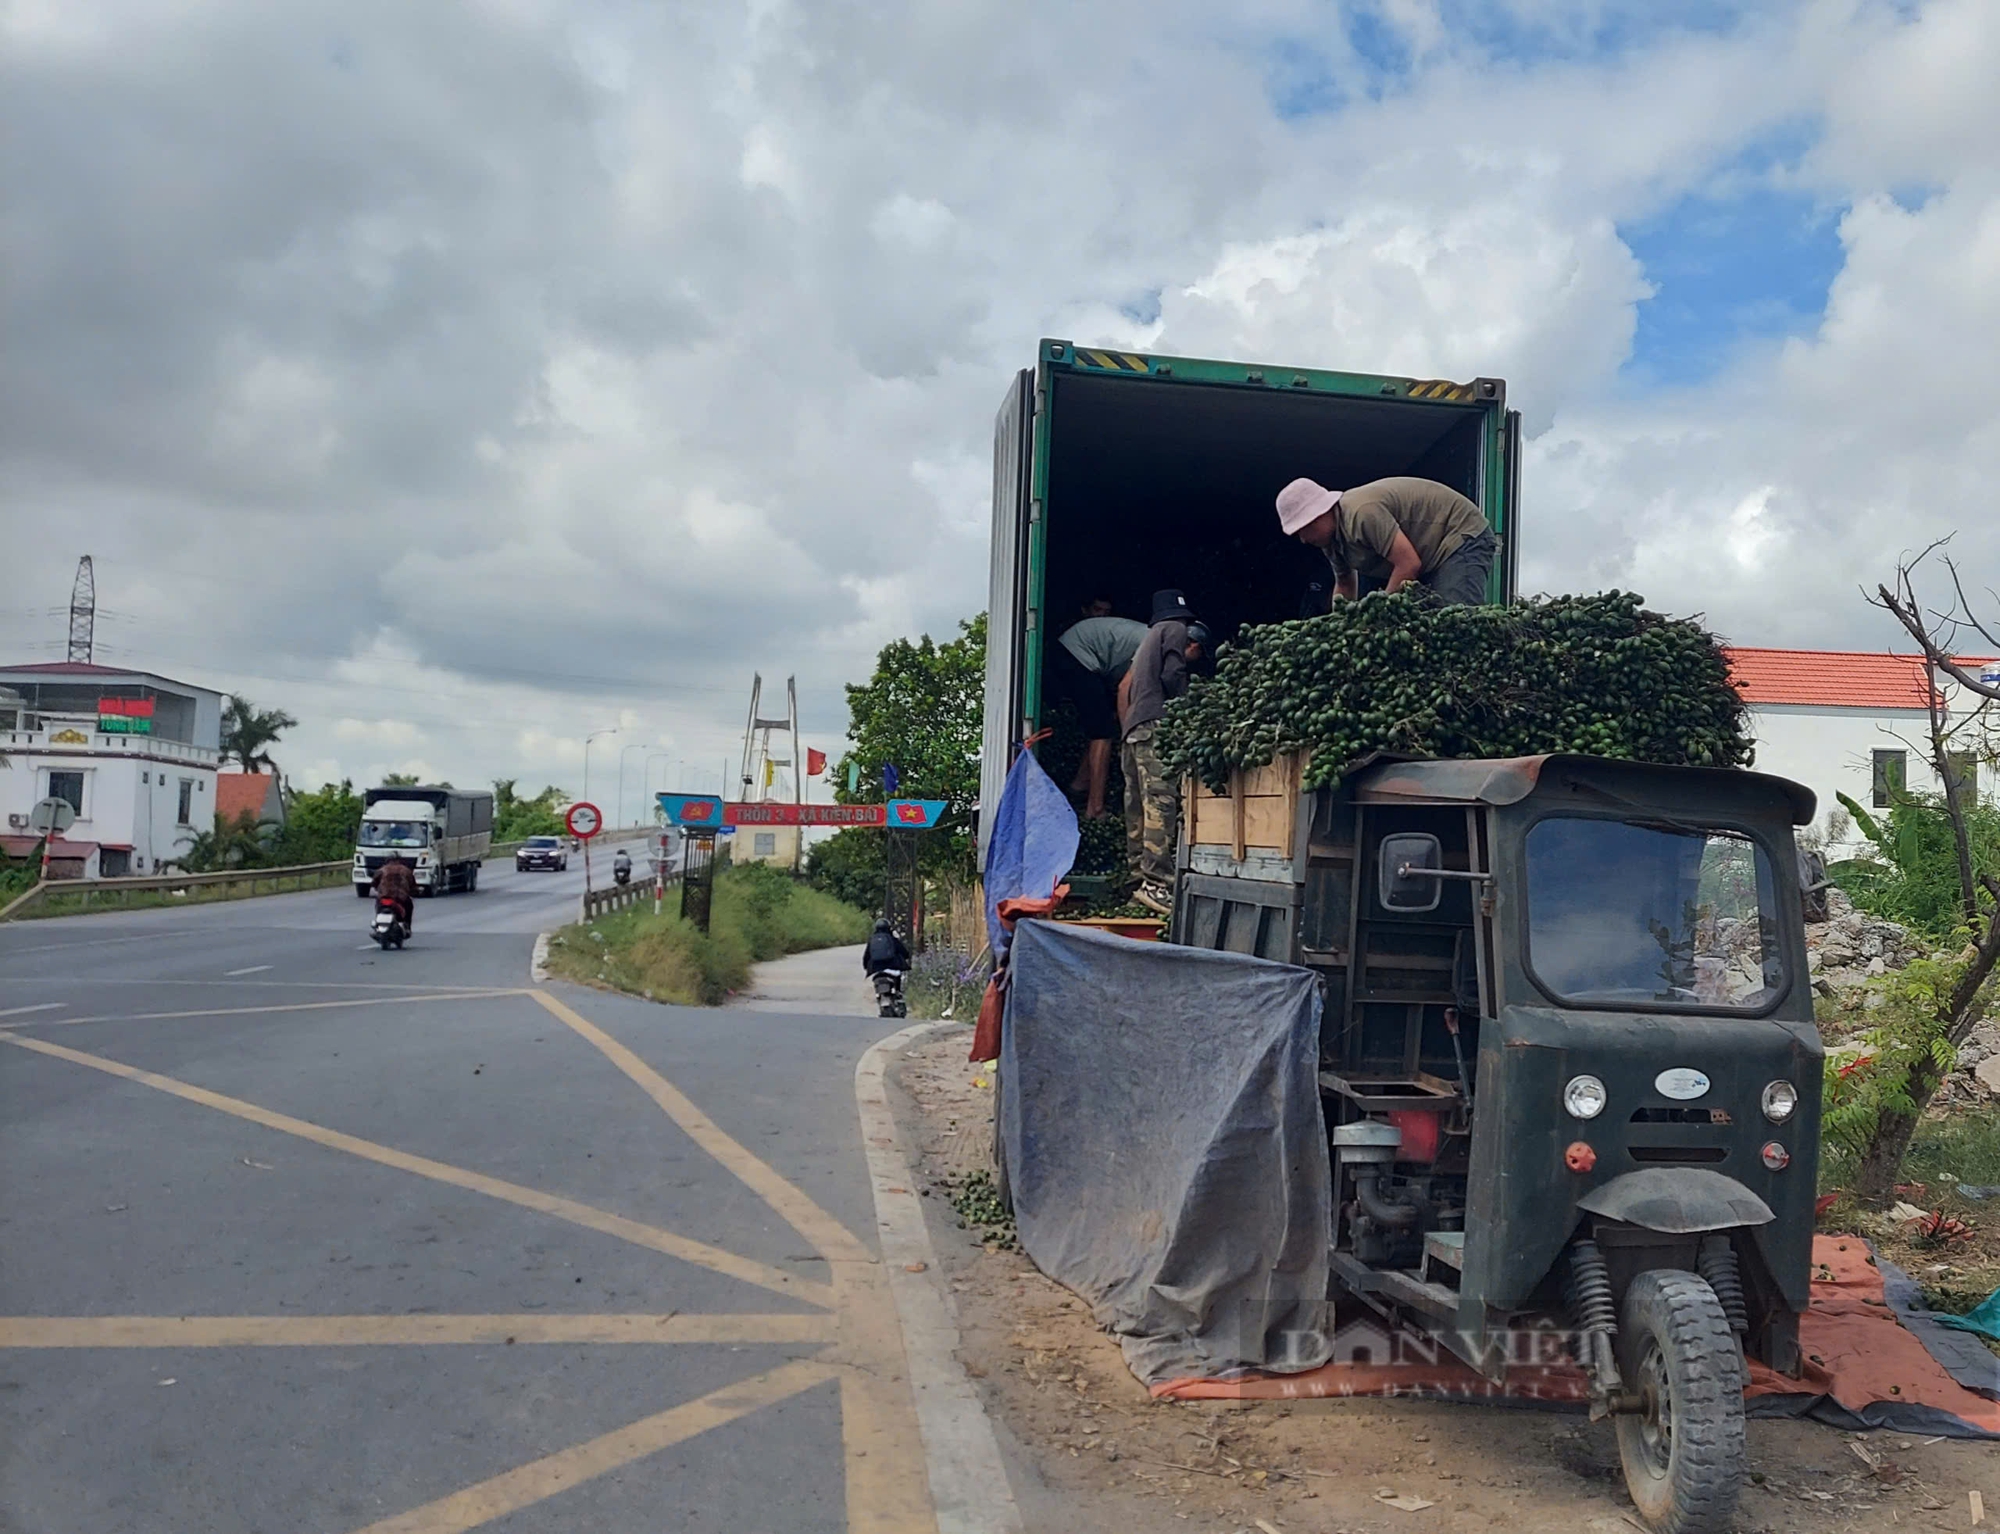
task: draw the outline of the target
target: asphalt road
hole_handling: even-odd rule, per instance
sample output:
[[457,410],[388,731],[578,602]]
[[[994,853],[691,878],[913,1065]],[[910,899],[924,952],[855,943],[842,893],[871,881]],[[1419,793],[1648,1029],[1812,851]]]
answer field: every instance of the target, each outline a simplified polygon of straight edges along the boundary
[[855,1117],[854,1060],[887,1026],[871,1018],[670,1008],[528,979],[533,934],[574,918],[581,860],[566,874],[526,874],[489,862],[479,892],[419,901],[411,946],[383,954],[364,937],[370,907],[342,889],[207,906],[23,923],[0,928],[0,1529],[12,1534],[188,1534],[591,1530],[902,1531],[933,1527],[896,1330],[872,1248],[875,1218]]

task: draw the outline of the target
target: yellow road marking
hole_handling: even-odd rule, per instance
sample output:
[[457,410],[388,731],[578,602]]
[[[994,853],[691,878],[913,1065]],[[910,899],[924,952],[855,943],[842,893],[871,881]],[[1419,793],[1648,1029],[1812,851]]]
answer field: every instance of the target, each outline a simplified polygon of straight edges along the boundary
[[822,1344],[834,1341],[833,1317],[822,1314],[511,1314],[296,1316],[152,1316],[0,1317],[0,1348],[75,1349],[122,1348],[300,1347],[471,1344]]
[[[103,1015],[77,1018],[48,1019],[36,1026],[70,1026],[89,1023],[179,1019],[279,1013],[476,999],[525,994],[521,989],[509,991],[479,990],[454,993],[432,993],[332,1000],[302,1003],[198,1009],[132,1014]],[[9,1023],[0,1027],[23,1026]]]
[[801,1190],[725,1132],[665,1078],[624,1045],[547,992],[535,990],[536,1000],[610,1059],[684,1131],[798,1231],[830,1262],[838,1303],[839,1347],[826,1357],[839,1363],[848,1534],[934,1534],[937,1526],[898,1318],[880,1263],[856,1237]]
[[720,1128],[687,1097],[626,1046],[545,991],[536,990],[531,993],[543,1007],[601,1051],[631,1079],[700,1147],[751,1189],[829,1261],[873,1261],[870,1253],[841,1223],[769,1165]]
[[296,1137],[391,1167],[529,1208],[752,1284],[830,1309],[836,1301],[830,1286],[796,1276],[709,1245],[566,1198],[380,1145],[110,1059],[38,1039],[0,1030],[0,1042],[95,1069]]
[[[357,1534],[457,1534],[506,1515],[826,1382],[835,1372],[823,1362],[809,1360],[790,1363],[500,1475],[410,1511],[370,1525]],[[674,1521],[669,1510],[662,1509],[663,1522]]]

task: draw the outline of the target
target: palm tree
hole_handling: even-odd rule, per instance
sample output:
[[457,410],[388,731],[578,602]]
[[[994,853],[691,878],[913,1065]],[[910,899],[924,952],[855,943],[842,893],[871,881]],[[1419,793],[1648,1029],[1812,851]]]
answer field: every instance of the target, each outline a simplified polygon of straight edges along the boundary
[[281,709],[259,710],[247,698],[231,693],[223,712],[221,736],[221,756],[225,763],[235,759],[247,774],[268,767],[275,771],[275,762],[266,748],[277,741],[284,731],[297,725],[299,721]]
[[267,850],[265,839],[267,830],[275,827],[275,822],[259,822],[251,811],[242,811],[234,821],[227,822],[218,814],[212,830],[195,834],[189,847],[175,860],[184,871],[205,872],[258,865],[266,860]]

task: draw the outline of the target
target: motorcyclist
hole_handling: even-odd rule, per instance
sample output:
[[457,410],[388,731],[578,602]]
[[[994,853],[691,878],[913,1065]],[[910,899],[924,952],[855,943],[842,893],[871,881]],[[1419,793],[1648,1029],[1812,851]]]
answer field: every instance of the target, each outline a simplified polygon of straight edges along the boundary
[[398,853],[392,852],[388,860],[379,869],[373,884],[373,891],[379,898],[395,900],[405,932],[412,932],[415,886],[413,871],[403,861]]
[[877,919],[863,954],[864,973],[871,977],[885,970],[908,972],[911,961],[909,950],[895,933],[889,920],[885,917]]
[[621,884],[630,881],[633,864],[629,851],[621,846],[614,857],[613,871],[615,879]]

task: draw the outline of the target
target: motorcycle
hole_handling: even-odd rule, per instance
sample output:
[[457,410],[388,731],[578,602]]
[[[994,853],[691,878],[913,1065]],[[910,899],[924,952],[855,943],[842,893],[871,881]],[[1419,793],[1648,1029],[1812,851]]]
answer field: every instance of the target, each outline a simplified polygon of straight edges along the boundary
[[907,1016],[907,1005],[903,990],[904,970],[885,969],[876,972],[872,977],[878,1005],[878,1016],[885,1018],[903,1018]]
[[632,861],[628,855],[621,852],[615,861],[613,870],[615,883],[620,886],[625,886],[630,883],[632,876]]
[[376,901],[370,935],[384,951],[392,947],[400,950],[408,939],[409,933],[400,902],[393,897],[379,896]]

